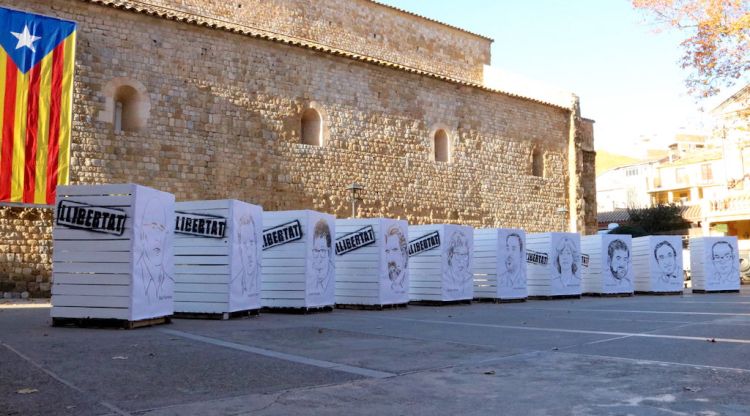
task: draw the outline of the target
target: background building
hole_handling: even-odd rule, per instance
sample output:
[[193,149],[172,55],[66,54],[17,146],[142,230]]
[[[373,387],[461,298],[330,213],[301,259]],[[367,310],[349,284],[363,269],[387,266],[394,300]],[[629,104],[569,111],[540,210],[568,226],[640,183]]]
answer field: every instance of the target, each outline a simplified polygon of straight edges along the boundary
[[[174,193],[178,200],[234,198],[262,205],[267,210],[310,208],[346,217],[350,211],[348,185],[354,181],[365,186],[358,215],[405,218],[413,224],[447,222],[482,227],[496,226],[521,227],[529,231],[596,230],[593,122],[580,117],[577,97],[498,90],[503,83],[489,73],[491,39],[371,1],[241,0],[234,2],[210,2],[195,0],[7,0],[6,6],[78,22],[71,172],[72,183],[134,182]],[[0,207],[0,257],[0,290],[49,293],[51,209]]]
[[[629,164],[608,170],[597,176],[597,199],[599,228],[604,229],[610,222],[629,223],[626,208],[638,206],[635,201],[641,202],[640,206],[670,203],[675,203],[683,206],[682,215],[692,226],[684,231],[691,236],[729,235],[738,237],[741,254],[743,271],[750,279],[750,86],[745,86],[710,112],[716,121],[711,136],[679,134],[669,146],[661,159]],[[637,172],[643,172],[643,176],[637,176]]]
[[608,170],[597,176],[596,180],[597,198],[597,207],[600,212],[619,210],[629,208],[636,208],[651,206],[651,198],[646,190],[649,185],[649,180],[654,176],[654,167],[659,162],[655,160],[651,160],[618,167]]
[[653,204],[666,203],[680,203],[686,205],[692,205],[699,204],[705,198],[716,198],[722,196],[726,193],[727,178],[723,152],[719,150],[703,150],[685,154],[681,158],[667,159],[655,166],[652,175],[652,179],[648,184],[647,191],[651,198]]
[[725,177],[724,189],[716,195],[706,198],[702,203],[703,219],[702,226],[704,234],[724,234],[736,236],[740,239],[741,249],[750,250],[750,84],[723,102],[712,111],[712,115],[716,118],[716,126],[714,130],[714,135],[723,155],[721,163]]

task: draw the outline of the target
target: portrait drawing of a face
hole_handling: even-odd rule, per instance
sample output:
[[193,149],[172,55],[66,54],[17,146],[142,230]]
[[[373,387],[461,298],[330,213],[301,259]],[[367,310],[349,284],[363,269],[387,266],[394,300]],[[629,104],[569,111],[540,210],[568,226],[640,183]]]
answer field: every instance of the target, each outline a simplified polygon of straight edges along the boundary
[[401,291],[405,289],[404,284],[408,263],[408,259],[407,242],[403,232],[398,225],[394,225],[387,230],[385,237],[385,252],[388,276],[391,283],[391,289]]

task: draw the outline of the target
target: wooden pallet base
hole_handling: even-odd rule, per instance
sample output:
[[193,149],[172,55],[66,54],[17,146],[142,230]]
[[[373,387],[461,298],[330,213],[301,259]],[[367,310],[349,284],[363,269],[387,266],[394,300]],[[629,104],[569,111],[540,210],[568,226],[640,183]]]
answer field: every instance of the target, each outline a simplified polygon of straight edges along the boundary
[[634,296],[634,293],[630,292],[631,293],[583,293],[583,296],[594,297],[630,297]]
[[225,320],[237,318],[258,316],[260,313],[260,309],[250,309],[252,310],[247,310],[219,313],[208,313],[186,312],[175,312],[173,316],[179,319],[195,319],[218,320]]
[[700,289],[692,289],[692,293],[699,294],[703,294],[724,293],[740,293],[740,290],[717,290],[713,291]]
[[663,292],[657,292],[641,291],[637,291],[636,290],[635,295],[649,295],[662,296],[666,296],[683,295],[683,291]]
[[472,303],[471,299],[466,299],[462,300],[446,301],[424,300],[417,300],[408,302],[410,305],[423,306],[438,306],[461,305],[467,305]]
[[338,309],[363,310],[390,310],[406,308],[408,305],[408,303],[403,303],[401,304],[373,305],[353,304],[337,304],[334,306]]
[[580,299],[582,295],[556,295],[552,296],[529,296],[528,299],[531,300],[555,300],[576,299]]
[[171,323],[171,316],[167,316],[134,321],[115,319],[87,318],[64,318],[58,317],[52,318],[52,326],[58,327],[61,326],[71,326],[83,328],[108,328],[131,329]]
[[261,308],[261,312],[268,313],[298,314],[309,314],[325,312],[330,312],[333,310],[333,306],[324,306],[322,307],[265,307]]
[[527,299],[525,298],[506,299],[500,298],[474,298],[475,303],[476,302],[483,303],[519,303],[526,302]]

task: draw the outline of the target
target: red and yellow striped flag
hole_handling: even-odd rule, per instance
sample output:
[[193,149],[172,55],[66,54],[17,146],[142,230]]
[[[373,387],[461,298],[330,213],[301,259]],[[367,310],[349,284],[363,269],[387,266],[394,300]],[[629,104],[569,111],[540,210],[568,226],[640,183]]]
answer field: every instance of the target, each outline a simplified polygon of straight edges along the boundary
[[54,204],[57,185],[65,185],[69,182],[73,76],[76,28],[75,23],[0,7],[0,202],[14,202],[36,204]]

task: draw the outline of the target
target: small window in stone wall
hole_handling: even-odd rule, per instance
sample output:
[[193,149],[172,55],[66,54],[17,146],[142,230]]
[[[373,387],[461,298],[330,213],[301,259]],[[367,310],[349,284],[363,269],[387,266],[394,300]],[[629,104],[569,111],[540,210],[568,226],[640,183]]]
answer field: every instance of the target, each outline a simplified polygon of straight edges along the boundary
[[538,177],[543,177],[544,173],[544,156],[542,151],[538,149],[534,149],[532,155],[532,175]]
[[303,112],[301,120],[301,136],[303,144],[317,146],[323,146],[322,135],[322,120],[320,114],[315,109],[309,108]]
[[448,135],[445,130],[441,129],[436,131],[433,140],[434,160],[437,162],[450,162],[450,143]]
[[151,107],[149,95],[144,85],[134,78],[118,77],[112,79],[105,84],[102,90],[102,94],[105,99],[104,107],[97,116],[97,121],[105,123],[111,123],[116,134],[124,132],[134,132],[144,129],[147,125]]
[[134,87],[127,85],[121,85],[116,89],[114,97],[115,106],[114,111],[114,130],[118,133],[125,131],[137,131],[144,127],[146,123],[144,112],[148,111],[143,108],[145,104],[144,100]]

